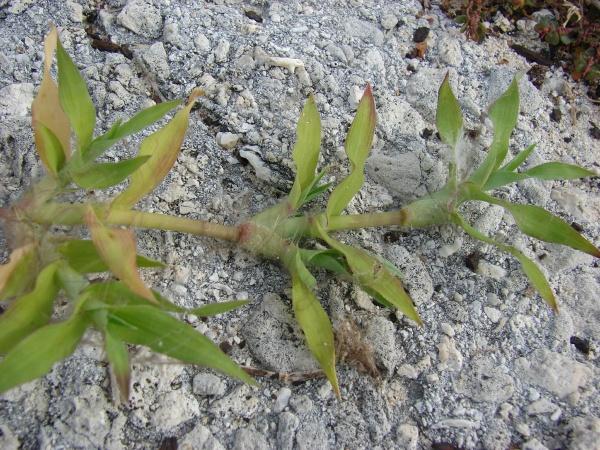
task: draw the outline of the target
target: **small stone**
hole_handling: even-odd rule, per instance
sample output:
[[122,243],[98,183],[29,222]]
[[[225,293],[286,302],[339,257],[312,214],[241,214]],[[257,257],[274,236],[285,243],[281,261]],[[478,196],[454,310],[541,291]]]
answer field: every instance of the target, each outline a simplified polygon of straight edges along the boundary
[[445,258],[450,256],[454,254],[461,248],[462,244],[462,239],[456,239],[454,243],[452,244],[445,245],[440,248],[439,254],[440,256]]
[[84,17],[83,14],[83,6],[70,0],[66,2],[67,10],[68,8],[69,16],[70,20],[74,22],[79,23],[83,22]]
[[207,53],[210,49],[211,48],[209,39],[203,34],[200,34],[194,38],[194,44],[197,50],[201,53]]
[[532,438],[532,439],[524,443],[522,447],[522,450],[548,450],[548,448],[544,445],[537,439],[536,438]]
[[215,61],[215,62],[220,63],[224,62],[228,59],[227,58],[230,48],[230,42],[226,40],[220,40],[216,47],[214,51]]
[[143,54],[142,57],[144,61],[148,66],[151,71],[155,73],[160,80],[166,80],[170,75],[170,71],[165,48],[162,42],[157,42],[149,47]]
[[363,94],[363,92],[359,86],[354,85],[350,89],[348,100],[351,108],[354,110],[356,110],[361,99]]
[[151,424],[158,432],[166,432],[171,430],[183,423],[200,415],[200,410],[197,401],[182,389],[178,389],[167,393],[160,397],[158,403],[157,408],[151,415]]
[[194,429],[179,439],[177,444],[179,450],[225,450],[225,447],[215,438],[207,427],[199,423]]
[[8,450],[15,450],[21,448],[20,442],[17,436],[9,429],[7,425],[3,424],[0,424],[0,448]]
[[426,40],[429,34],[430,29],[427,27],[420,27],[415,30],[415,31],[413,35],[413,42],[418,43],[420,43]]
[[532,415],[538,415],[550,413],[556,411],[557,407],[554,403],[544,398],[536,401],[528,405],[527,410],[527,414]]
[[326,399],[330,397],[332,392],[332,388],[330,382],[326,382],[321,384],[317,391],[318,394],[321,399]]
[[294,440],[296,431],[300,423],[300,421],[297,416],[289,412],[284,412],[280,415],[277,428],[276,441],[276,448],[282,450],[292,450],[294,445]]
[[0,116],[26,117],[29,113],[30,106],[33,100],[34,92],[34,85],[31,83],[14,83],[0,89]]
[[486,305],[483,309],[488,318],[494,323],[498,323],[502,316],[502,315],[501,311],[495,308],[487,306]]
[[238,59],[235,64],[237,68],[243,71],[248,72],[255,68],[255,62],[252,56],[246,54],[244,55],[243,55],[239,58]]
[[165,25],[163,31],[163,35],[165,42],[167,42],[178,47],[183,47],[183,41],[181,36],[179,32],[179,28],[178,24],[174,22],[170,22]]
[[391,30],[391,29],[395,28],[398,23],[398,18],[393,14],[386,14],[384,15],[383,15],[380,22],[383,28],[387,30]]
[[560,398],[564,398],[570,395],[578,392],[579,388],[584,387],[592,377],[593,371],[586,365],[576,361],[564,355],[545,349],[538,349],[526,357],[520,358],[515,361],[515,366],[518,374],[523,380],[544,388],[555,394]]
[[448,38],[444,38],[439,41],[438,46],[438,50],[441,61],[449,65],[457,67],[463,64],[463,58],[460,45],[456,39]]
[[438,357],[440,362],[438,366],[439,370],[444,370],[457,371],[461,369],[463,362],[463,357],[456,347],[455,341],[447,336],[442,336],[440,343],[438,345]]
[[233,446],[233,450],[263,450],[269,447],[266,440],[265,436],[261,433],[251,428],[243,428],[238,430],[235,434],[234,442]]
[[366,293],[361,289],[357,288],[354,291],[353,299],[354,298],[356,304],[361,308],[368,311],[374,311],[377,309],[371,300],[371,296]]
[[367,341],[372,344],[376,361],[379,365],[384,367],[390,373],[392,373],[400,360],[402,355],[396,343],[396,339],[395,335],[396,331],[395,326],[392,322],[385,318],[380,316],[376,316],[371,319],[367,326],[365,336]]
[[396,434],[396,438],[395,447],[400,449],[411,450],[415,450],[418,448],[419,432],[418,427],[414,425],[410,424],[401,424],[398,428]]
[[454,337],[455,335],[455,331],[451,325],[449,323],[443,322],[440,326],[441,331],[445,334],[450,337]]
[[218,132],[216,138],[217,144],[221,147],[229,150],[234,148],[237,145],[241,138],[241,135],[233,133],[227,132]]
[[417,379],[419,375],[419,372],[416,367],[413,366],[409,364],[402,364],[397,370],[397,374],[400,376],[410,379]]
[[569,432],[570,441],[567,447],[571,450],[589,450],[597,448],[598,444],[600,441],[600,419],[593,416],[578,416],[570,419],[567,425]]
[[273,408],[274,412],[279,413],[283,411],[287,406],[292,393],[290,389],[286,387],[282,387],[279,391],[275,401],[275,404]]
[[194,376],[193,381],[193,393],[197,395],[208,396],[221,396],[225,394],[226,387],[224,382],[217,376],[212,374],[205,373],[201,373]]
[[162,17],[160,11],[154,6],[142,0],[129,0],[117,17],[117,22],[124,27],[139,35],[151,38],[156,38],[160,36],[162,29]]
[[476,272],[481,275],[498,280],[505,278],[507,273],[505,269],[499,266],[490,263],[484,260],[480,260]]

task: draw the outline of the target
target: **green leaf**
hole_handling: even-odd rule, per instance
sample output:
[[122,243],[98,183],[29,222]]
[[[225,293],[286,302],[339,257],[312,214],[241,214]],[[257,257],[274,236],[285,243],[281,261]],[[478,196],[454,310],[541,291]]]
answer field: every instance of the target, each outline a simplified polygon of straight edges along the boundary
[[364,181],[364,166],[372,144],[376,121],[375,105],[372,92],[370,85],[368,85],[359,104],[356,115],[353,121],[347,136],[345,146],[346,153],[351,163],[351,172],[334,190],[330,196],[327,207],[327,219],[340,214],[360,189]]
[[304,334],[309,349],[325,373],[335,392],[339,398],[340,392],[335,367],[335,355],[334,336],[331,323],[325,311],[313,293],[302,281],[300,277],[296,272],[292,271],[292,300],[295,316]]
[[12,251],[10,255],[9,260],[6,264],[0,265],[0,301],[23,294],[32,286],[37,274],[37,252],[34,244],[27,244]]
[[455,213],[452,217],[455,223],[470,235],[476,239],[495,246],[515,257],[519,262],[523,271],[528,278],[533,287],[538,291],[540,295],[554,311],[558,311],[558,305],[553,292],[548,282],[543,273],[538,266],[521,252],[515,248],[509,245],[503,244],[487,236],[467,223],[463,217]]
[[290,256],[288,256],[291,260],[287,265],[290,270],[295,273],[306,286],[310,289],[314,288],[316,284],[316,280],[312,274],[308,270],[304,264],[302,260],[300,251],[297,249],[295,249],[290,252]]
[[58,87],[60,103],[64,111],[69,118],[70,123],[77,137],[80,149],[84,149],[91,142],[95,126],[96,116],[96,112],[84,80],[71,59],[64,49],[59,39],[57,45],[58,81]]
[[529,156],[534,150],[537,144],[532,144],[520,152],[509,162],[500,169],[506,171],[513,171],[517,169]]
[[[36,148],[44,165],[53,175],[57,174],[53,167],[57,166],[56,162],[69,157],[70,151],[71,130],[68,117],[62,109],[60,104],[58,87],[52,78],[50,72],[54,52],[56,48],[58,34],[56,29],[53,25],[44,42],[44,73],[40,87],[32,105],[32,119]],[[60,141],[60,148],[64,151],[62,156],[55,154],[58,147],[55,143],[52,149],[46,148],[48,138],[42,136],[41,125],[47,128]]]
[[156,352],[164,354],[184,362],[206,366],[253,385],[254,381],[211,341],[192,327],[179,321],[173,317],[151,305],[137,305],[135,306],[122,306],[110,308],[108,315],[108,332],[116,338],[133,344],[144,345]]
[[189,114],[196,100],[203,92],[198,89],[193,91],[185,107],[176,114],[167,125],[144,139],[138,152],[138,156],[150,156],[149,160],[131,175],[129,185],[113,202],[113,206],[119,208],[130,208],[145,195],[153,190],[160,183],[170,170],[177,158],[188,127]]
[[315,177],[315,172],[318,161],[321,139],[321,129],[320,116],[313,96],[311,94],[305,104],[297,125],[296,136],[296,141],[293,152],[293,158],[296,168],[296,177],[291,191],[289,197],[292,204],[293,208],[297,208],[303,203],[302,195],[312,183]]
[[115,130],[111,132],[110,137],[112,139],[121,139],[125,137],[136,133],[143,130],[162,118],[173,109],[181,104],[181,99],[173,100],[172,101],[162,102],[145,109],[139,112],[126,122],[117,126]]
[[544,180],[565,180],[597,176],[594,172],[579,166],[556,162],[551,162],[539,165],[523,172],[513,172],[501,170],[492,173],[485,185],[483,190],[490,190],[508,184],[530,178],[534,178]]
[[62,322],[45,326],[34,332],[17,344],[0,363],[0,394],[19,385],[39,377],[50,371],[54,364],[70,355],[74,351],[82,336],[88,324],[87,318],[83,315],[77,314]]
[[509,140],[517,121],[519,109],[519,92],[518,83],[520,77],[515,76],[508,88],[492,105],[489,111],[489,115],[494,127],[494,137],[486,158],[480,167],[471,175],[470,180],[479,186],[484,186],[491,174],[503,163],[509,148]]
[[525,172],[528,176],[544,180],[564,180],[598,176],[597,174],[589,170],[579,166],[558,162],[549,162],[533,167]]
[[449,83],[449,74],[447,73],[441,86],[438,93],[438,99],[436,115],[436,125],[442,141],[448,145],[454,148],[460,138],[462,133],[463,119],[461,109]]
[[141,156],[135,158],[123,160],[116,163],[96,163],[90,166],[81,172],[73,172],[72,175],[75,182],[81,187],[85,189],[104,189],[119,184],[146,162],[151,156]]
[[58,267],[58,263],[52,263],[44,268],[37,277],[35,288],[27,294],[15,300],[9,307],[0,317],[0,354],[5,354],[13,348],[25,337],[38,328],[46,324],[49,320],[52,314],[54,301],[58,293],[59,289],[55,276]]
[[524,173],[513,172],[509,171],[499,170],[492,173],[485,184],[482,190],[491,190],[509,184],[530,178]]
[[404,289],[401,281],[397,275],[397,269],[390,270],[390,263],[383,261],[363,250],[343,244],[327,235],[320,223],[316,222],[317,229],[321,238],[333,249],[344,255],[346,262],[356,281],[363,289],[386,307],[394,307],[418,324],[423,324],[410,297]]
[[[84,291],[84,295],[88,298],[95,299],[101,303],[92,304],[91,309],[104,308],[107,306],[148,305],[146,299],[135,294],[124,284],[120,282],[112,281],[111,282],[95,283],[91,285]],[[158,292],[154,291],[154,295],[158,303],[158,307],[165,311],[192,314],[198,317],[208,317],[224,313],[250,303],[246,300],[240,300],[223,302],[208,304],[200,307],[187,309],[174,304],[159,294]]]
[[[80,240],[74,239],[68,241],[57,248],[60,254],[67,260],[68,264],[80,273],[85,273],[104,272],[109,270],[107,265],[103,262],[96,248],[91,240]],[[162,268],[166,267],[163,263],[146,257],[141,255],[137,255],[136,262],[139,267],[150,268]]]
[[328,270],[333,273],[344,278],[351,278],[351,274],[348,270],[344,263],[344,259],[343,255],[336,251],[331,249],[325,250],[309,250],[301,249],[302,260],[307,264]]
[[88,280],[66,262],[61,262],[58,267],[57,275],[60,286],[64,289],[68,296],[72,300],[76,300],[81,292],[89,285]]
[[40,142],[44,150],[44,162],[50,173],[56,175],[63,167],[65,160],[65,152],[59,139],[52,131],[40,122],[36,126]]
[[136,262],[136,245],[133,231],[129,229],[106,228],[98,219],[91,205],[86,213],[85,220],[91,234],[92,240],[101,258],[115,275],[121,280],[135,293],[145,298],[152,303],[157,303],[152,291],[146,285],[140,277]]
[[562,244],[589,254],[596,257],[600,257],[600,250],[577,232],[567,223],[558,217],[553,215],[540,207],[531,205],[512,204],[507,202],[503,206],[511,213],[518,227],[526,234],[532,237],[548,242]]
[[127,401],[129,396],[131,377],[128,348],[125,343],[108,332],[104,332],[105,349],[107,358],[119,389],[120,397],[123,402]]

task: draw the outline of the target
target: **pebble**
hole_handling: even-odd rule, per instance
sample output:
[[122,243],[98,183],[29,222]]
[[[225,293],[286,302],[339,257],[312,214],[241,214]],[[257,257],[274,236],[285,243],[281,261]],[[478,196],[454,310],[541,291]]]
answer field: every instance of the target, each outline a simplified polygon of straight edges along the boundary
[[279,413],[283,411],[287,406],[289,402],[292,393],[290,389],[286,387],[282,387],[279,391],[277,395],[273,409],[274,413]]
[[502,315],[501,311],[496,308],[487,306],[484,306],[483,309],[488,318],[494,323],[498,323],[501,319]]
[[442,336],[440,342],[437,347],[438,348],[439,370],[459,371],[462,367],[463,361],[463,356],[457,348],[454,340],[447,336]]
[[69,0],[66,3],[69,14],[70,20],[76,23],[81,23],[84,19],[83,10],[83,6],[79,4]]
[[238,134],[229,132],[218,132],[216,136],[216,141],[219,146],[226,149],[230,150],[234,148],[239,142],[242,136]]
[[154,72],[160,80],[164,80],[168,79],[170,75],[170,71],[165,48],[162,42],[157,42],[146,49],[143,54],[142,58],[152,72]]
[[204,396],[224,396],[226,389],[225,383],[217,376],[212,374],[206,373],[200,373],[193,377],[193,390],[194,394]]
[[557,410],[557,406],[553,403],[547,399],[543,398],[533,402],[527,406],[527,415],[536,415],[545,414],[553,412]]
[[26,117],[29,113],[34,96],[34,85],[31,83],[16,83],[14,84],[10,84],[0,89],[0,116]]
[[463,57],[461,52],[461,48],[459,42],[455,39],[446,37],[438,41],[438,50],[441,61],[446,64],[457,67],[461,66],[463,62]]
[[382,27],[386,30],[390,30],[394,28],[395,28],[398,23],[398,18],[393,14],[388,13],[388,14],[383,15],[380,22]]
[[395,444],[398,448],[408,450],[417,450],[418,446],[419,436],[419,431],[418,427],[412,424],[402,423],[398,428],[396,434],[396,440]]
[[121,12],[117,15],[117,23],[137,34],[150,38],[156,38],[160,36],[162,29],[162,18],[160,10],[151,4],[143,0],[129,0]]
[[227,61],[227,59],[231,45],[229,41],[223,39],[218,42],[217,46],[214,51],[215,62],[220,63]]
[[170,431],[183,423],[200,415],[200,408],[195,398],[189,396],[187,392],[183,389],[179,389],[167,393],[159,397],[156,410],[154,410],[150,416],[152,425],[157,431],[164,432]]
[[197,50],[201,53],[207,53],[210,51],[211,45],[209,40],[204,34],[200,34],[194,38],[194,44]]
[[299,426],[300,422],[297,416],[290,412],[284,412],[280,414],[277,427],[276,442],[276,448],[282,450],[292,450],[294,446],[295,434]]
[[396,329],[394,324],[386,318],[378,316],[371,318],[366,328],[365,337],[368,342],[372,345],[376,361],[378,365],[384,367],[389,373],[393,373],[397,365],[401,361],[402,354],[396,344]]
[[178,449],[183,450],[195,450],[199,449],[204,450],[225,450],[225,447],[215,438],[207,427],[201,424],[199,424],[188,433],[178,440],[177,445]]

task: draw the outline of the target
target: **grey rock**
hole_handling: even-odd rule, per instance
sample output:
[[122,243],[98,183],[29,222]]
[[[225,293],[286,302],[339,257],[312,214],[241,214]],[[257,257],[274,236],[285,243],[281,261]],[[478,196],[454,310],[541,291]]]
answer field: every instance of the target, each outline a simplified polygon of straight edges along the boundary
[[460,43],[455,39],[449,37],[445,37],[438,41],[438,50],[441,61],[446,64],[457,67],[463,64],[463,58],[461,50]]
[[355,18],[350,18],[345,22],[344,27],[347,35],[360,39],[370,44],[377,46],[383,45],[384,37],[382,31],[377,28],[377,26],[372,23]]
[[371,72],[379,77],[385,74],[386,70],[386,66],[382,55],[380,51],[374,48],[370,48],[365,54],[364,58],[366,66]]
[[211,47],[209,39],[203,34],[200,34],[194,38],[194,43],[197,50],[201,53],[207,53],[210,49]]
[[300,422],[299,418],[291,412],[282,412],[279,417],[276,439],[276,448],[283,450],[293,450],[295,435]]
[[175,428],[183,423],[193,419],[200,415],[200,411],[198,403],[195,398],[189,396],[184,389],[178,389],[164,394],[158,398],[156,409],[151,415],[151,422],[154,428],[162,432],[166,432]]
[[386,30],[390,30],[394,28],[395,28],[398,23],[398,19],[394,14],[388,13],[384,15],[381,18],[380,22],[382,27]]
[[223,39],[218,42],[217,46],[214,51],[215,62],[220,63],[227,61],[228,56],[231,45],[229,41]]
[[557,406],[553,403],[547,399],[542,398],[538,400],[533,402],[527,406],[527,414],[532,415],[538,415],[552,413],[557,410]]
[[254,356],[268,369],[285,372],[315,370],[318,366],[316,362],[305,345],[303,336],[290,312],[289,308],[280,297],[275,294],[266,294],[258,307],[249,316],[241,331],[248,343],[248,347]]
[[225,448],[212,434],[208,428],[201,424],[198,425],[178,440],[178,448],[182,450],[225,450]]
[[561,398],[563,398],[578,391],[578,389],[585,386],[592,377],[592,371],[587,365],[578,362],[564,355],[545,349],[538,349],[526,357],[520,358],[515,361],[515,367],[520,378],[525,381],[544,388]]
[[[423,68],[411,76],[406,87],[406,97],[408,102],[417,109],[424,119],[435,124],[435,114],[437,106],[437,99],[438,89],[448,70],[446,69]],[[452,69],[449,71],[450,75],[451,84],[455,93],[458,92],[453,84],[456,77],[455,73]]]
[[124,27],[135,33],[145,37],[154,38],[159,37],[162,31],[162,16],[160,10],[151,4],[143,0],[129,0],[117,17],[117,22]]
[[311,418],[301,423],[296,435],[296,448],[299,450],[313,450],[318,448],[325,450],[331,448],[328,441],[328,433],[324,423],[318,418]]
[[157,42],[146,49],[143,54],[142,57],[144,61],[148,66],[151,72],[155,73],[160,80],[166,80],[170,75],[170,69],[165,48],[162,42]]
[[10,84],[0,89],[0,116],[25,117],[28,115],[34,95],[34,85],[31,83],[16,83],[14,84]]
[[508,369],[495,363],[491,358],[485,357],[480,357],[472,360],[467,367],[465,367],[458,378],[454,383],[454,388],[456,392],[467,396],[476,401],[480,402],[501,403],[511,398],[515,390],[514,381],[508,373]]
[[482,443],[486,450],[505,450],[510,448],[511,440],[511,433],[506,423],[500,419],[493,419],[489,424],[487,430],[483,435]]
[[20,446],[20,442],[17,436],[13,432],[6,424],[0,423],[0,448],[7,450],[17,450]]
[[242,428],[237,431],[235,435],[233,449],[236,450],[264,450],[270,448],[266,440],[265,436],[261,433],[253,429],[249,428]]
[[396,329],[393,323],[384,317],[378,316],[374,316],[369,322],[366,328],[365,337],[367,341],[371,343],[377,364],[384,367],[391,375],[402,358],[402,353],[396,344]]
[[384,186],[392,193],[404,198],[411,198],[421,185],[422,177],[419,157],[414,153],[404,153],[393,157],[380,154],[375,154],[370,157],[367,162],[366,167],[367,172],[371,177]]
[[70,20],[76,23],[82,23],[84,18],[83,13],[83,6],[70,0],[66,2],[67,10],[68,8],[69,16]]
[[570,438],[568,448],[572,450],[581,450],[598,449],[600,441],[600,419],[593,416],[581,416],[570,419],[567,425]]
[[274,412],[279,413],[283,411],[287,406],[290,399],[292,393],[290,389],[286,387],[284,387],[279,390],[275,403],[274,408],[273,407]]
[[224,382],[217,376],[212,374],[204,373],[200,373],[193,377],[193,390],[194,394],[205,396],[222,396],[225,392],[226,387]]
[[426,305],[430,300],[434,291],[432,279],[428,270],[424,263],[415,255],[410,252],[405,247],[395,244],[387,245],[385,254],[387,258],[400,272],[402,281],[405,287],[410,293],[410,295],[416,305]]
[[218,132],[216,136],[216,140],[218,145],[226,149],[233,149],[237,145],[241,138],[241,135],[235,133],[225,132]]
[[395,443],[398,449],[399,448],[407,450],[417,450],[418,446],[419,436],[419,431],[417,426],[410,424],[401,424],[398,428],[396,434],[396,441]]
[[272,171],[268,166],[263,160],[259,152],[254,146],[247,146],[239,151],[240,156],[248,161],[254,170],[257,177],[258,178],[265,181],[271,181],[272,177]]
[[419,135],[427,126],[420,113],[401,97],[392,97],[382,100],[382,104],[378,105],[378,127],[389,139],[393,139],[396,135]]
[[524,443],[522,447],[522,450],[548,450],[548,447],[547,447],[541,442],[536,438],[532,438]]

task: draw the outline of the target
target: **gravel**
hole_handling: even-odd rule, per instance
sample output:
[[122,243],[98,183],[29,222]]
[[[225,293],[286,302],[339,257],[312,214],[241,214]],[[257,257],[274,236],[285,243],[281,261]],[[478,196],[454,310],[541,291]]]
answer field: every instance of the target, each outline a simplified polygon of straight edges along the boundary
[[[530,163],[559,160],[598,170],[599,142],[592,133],[599,110],[559,68],[552,68],[538,79],[528,79],[529,63],[509,48],[511,36],[491,36],[480,44],[468,41],[441,11],[437,0],[425,11],[418,0],[363,2],[341,0],[292,2],[175,0],[41,1],[11,0],[0,12],[0,205],[15,201],[42,169],[35,156],[30,128],[30,103],[42,77],[42,43],[49,21],[58,25],[62,41],[86,79],[98,111],[98,132],[161,99],[184,98],[196,86],[206,91],[193,113],[178,164],[157,190],[140,203],[144,209],[236,224],[271,204],[291,186],[296,121],[308,94],[314,94],[323,122],[322,168],[328,164],[331,181],[348,173],[343,148],[344,136],[366,82],[372,84],[380,119],[364,188],[348,209],[354,212],[396,207],[440,187],[446,178],[448,152],[434,132],[437,87],[447,72],[465,114],[464,172],[471,161],[481,161],[491,140],[491,125],[484,112],[515,75],[521,72],[521,115],[509,149],[512,155],[534,142],[538,145]],[[46,376],[0,396],[0,448],[70,448],[135,449],[158,448],[167,441],[189,449],[429,448],[442,443],[463,449],[594,449],[600,441],[599,305],[600,277],[597,261],[586,255],[520,237],[511,219],[498,206],[466,205],[465,215],[487,233],[509,241],[540,262],[560,300],[560,314],[553,314],[529,287],[515,260],[448,227],[406,231],[370,230],[340,236],[386,257],[398,266],[425,324],[420,328],[366,301],[347,284],[318,278],[318,296],[337,321],[352,321],[371,344],[381,375],[374,380],[350,360],[338,364],[342,398],[338,401],[321,378],[288,385],[277,377],[261,378],[256,389],[199,368],[173,363],[140,349],[132,351],[133,385],[129,403],[116,404],[99,337],[91,332],[83,346]],[[169,263],[166,272],[144,274],[150,284],[186,307],[235,298],[249,298],[252,303],[241,310],[192,325],[226,349],[239,364],[286,374],[315,370],[316,366],[292,317],[288,279],[280,267],[218,242],[175,233],[148,231],[138,233],[141,252]],[[570,182],[529,182],[501,189],[501,197],[518,202],[535,202],[580,225],[592,242],[600,242],[600,187],[596,179]],[[142,138],[137,135],[107,155],[113,159],[132,154]],[[96,49],[88,28],[117,44],[111,52]],[[521,43],[531,42],[531,27],[524,22],[512,32]],[[409,57],[417,41],[428,45],[423,59]],[[478,273],[466,266],[479,253]],[[7,255],[5,236],[1,236],[3,256]]]

